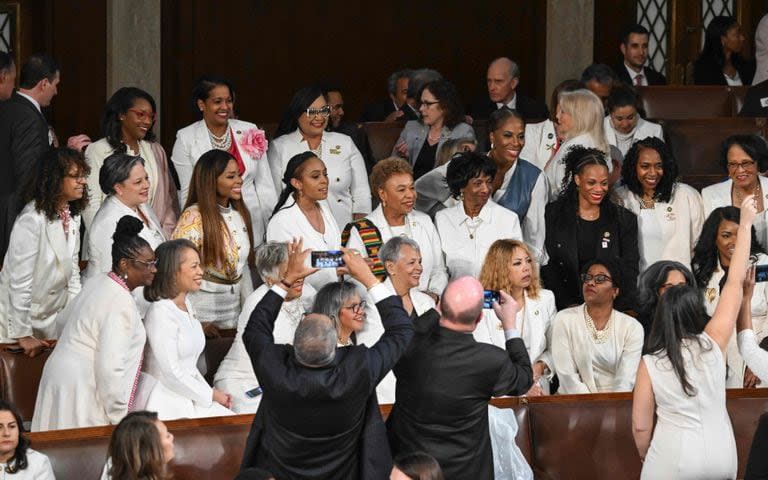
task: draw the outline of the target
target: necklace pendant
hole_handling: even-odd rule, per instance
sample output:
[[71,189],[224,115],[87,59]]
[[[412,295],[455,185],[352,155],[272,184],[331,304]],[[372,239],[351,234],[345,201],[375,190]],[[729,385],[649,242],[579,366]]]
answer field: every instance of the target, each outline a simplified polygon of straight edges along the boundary
[[474,235],[470,233],[469,236],[470,239],[474,239]]

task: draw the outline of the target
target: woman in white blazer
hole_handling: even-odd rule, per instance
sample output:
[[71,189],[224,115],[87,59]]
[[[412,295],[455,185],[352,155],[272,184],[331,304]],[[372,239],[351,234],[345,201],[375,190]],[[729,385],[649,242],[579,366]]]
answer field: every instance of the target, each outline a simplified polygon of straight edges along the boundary
[[30,448],[30,442],[26,435],[22,417],[15,405],[5,400],[0,400],[0,424],[2,443],[0,443],[0,469],[3,479],[22,480],[56,480],[49,458],[45,455]]
[[405,160],[398,158],[387,158],[376,163],[370,177],[373,190],[380,200],[379,206],[365,218],[347,225],[342,233],[342,239],[348,248],[353,248],[372,259],[374,272],[380,279],[384,277],[385,269],[376,252],[391,238],[402,236],[412,239],[421,247],[422,265],[424,272],[421,276],[419,289],[438,297],[447,285],[447,274],[440,245],[440,238],[434,225],[428,215],[414,210],[416,195],[411,167]]
[[112,265],[109,273],[99,274],[85,283],[81,292],[60,315],[64,328],[56,346],[45,365],[39,386],[32,422],[32,431],[40,431],[117,424],[127,413],[135,408],[136,393],[146,337],[139,310],[131,292],[138,287],[150,285],[156,272],[154,251],[139,234],[143,227],[142,222],[131,216],[124,216],[117,224],[112,252]]
[[606,138],[609,144],[617,148],[625,158],[630,148],[635,142],[650,137],[663,139],[662,126],[645,120],[638,114],[638,106],[640,102],[639,94],[629,86],[621,84],[613,87],[608,97],[606,104],[609,113],[604,120],[604,127]]
[[[719,301],[724,281],[738,236],[738,225],[741,219],[740,210],[735,207],[728,206],[715,209],[707,218],[702,228],[700,238],[695,248],[692,263],[692,269],[697,283],[704,293],[704,304],[708,315],[713,315]],[[726,388],[738,388],[755,385],[755,377],[745,370],[745,364],[738,350],[736,335],[732,335],[726,350],[726,361],[727,367]],[[751,314],[754,332],[758,335],[758,342],[768,335],[768,284],[759,281],[755,286],[751,301]],[[768,256],[758,242],[753,228],[750,254],[752,262],[758,265],[768,265]]]
[[756,135],[733,135],[724,140],[721,148],[720,161],[723,168],[729,176],[727,180],[707,187],[702,190],[702,197],[705,216],[709,215],[717,208],[730,205],[739,208],[743,198],[754,193],[757,202],[758,214],[754,221],[754,227],[757,233],[758,240],[764,248],[768,248],[768,201],[768,179],[759,173],[768,170],[768,147],[763,139]]
[[474,129],[464,122],[464,111],[457,90],[453,84],[443,79],[425,84],[419,93],[419,111],[421,118],[407,122],[393,150],[393,154],[408,160],[413,167],[415,180],[435,168],[437,154],[447,139],[475,138]]
[[144,373],[141,379],[140,397],[143,408],[156,412],[161,420],[232,415],[230,394],[209,386],[197,367],[197,362],[205,346],[205,338],[202,327],[188,298],[189,293],[199,290],[203,277],[203,271],[196,245],[185,239],[176,239],[161,244],[157,249],[157,272],[151,285],[145,289],[145,296],[151,303],[145,318],[148,346],[145,356]]
[[692,253],[698,239],[705,218],[700,194],[693,188],[676,180],[678,176],[678,168],[671,151],[663,141],[654,137],[638,140],[628,151],[622,167],[622,186],[616,189],[616,196],[621,199],[622,205],[637,216],[640,260],[639,271],[643,271],[650,265],[660,260],[672,260],[690,266]]
[[[256,306],[273,285],[279,282],[287,270],[288,254],[287,242],[267,242],[257,248],[255,254],[256,270],[265,283],[258,288],[246,299],[239,317],[235,339],[227,354],[220,364],[214,378],[214,387],[230,393],[232,401],[232,410],[238,414],[255,413],[262,398],[258,380],[254,373],[252,363],[243,345],[242,336],[252,313]],[[275,344],[292,344],[296,328],[313,301],[315,290],[302,279],[296,281],[287,293],[274,326],[273,336]]]
[[26,189],[24,198],[29,201],[15,221],[0,277],[0,337],[4,342],[18,342],[27,355],[34,356],[42,349],[50,346],[46,339],[57,339],[56,316],[79,292],[81,287],[79,263],[80,235],[80,215],[88,201],[86,181],[88,166],[79,152],[68,149],[53,149],[42,156]]
[[197,83],[193,90],[193,100],[204,118],[178,131],[172,154],[172,159],[178,175],[180,184],[180,197],[182,209],[187,207],[188,192],[194,167],[199,158],[206,152],[212,149],[226,150],[238,160],[239,173],[243,177],[242,196],[250,214],[253,233],[254,247],[263,241],[268,221],[277,199],[267,154],[267,143],[265,132],[252,123],[231,118],[233,114],[235,92],[232,86],[226,79],[210,76],[203,76]]
[[275,134],[275,140],[270,144],[269,160],[275,186],[278,194],[286,188],[282,181],[288,162],[296,155],[310,150],[325,164],[328,171],[328,203],[334,219],[340,228],[355,219],[364,217],[371,209],[371,196],[364,159],[349,136],[334,132],[325,132],[331,108],[319,87],[312,86],[303,88],[296,92],[283,116]]
[[495,164],[485,155],[472,152],[466,152],[454,157],[450,163],[447,172],[447,181],[452,197],[462,199],[456,206],[439,211],[436,215],[435,221],[450,278],[454,279],[466,275],[476,277],[480,272],[486,253],[493,242],[499,239],[513,239],[522,240],[522,233],[517,215],[513,212],[491,201],[492,183],[496,170]]
[[99,186],[99,173],[106,157],[114,153],[125,153],[143,158],[150,183],[148,202],[157,216],[166,236],[170,235],[176,223],[179,213],[179,203],[176,187],[171,177],[166,152],[157,140],[152,130],[155,122],[156,112],[155,101],[149,93],[134,87],[124,87],[117,90],[107,102],[102,119],[103,138],[89,145],[85,152],[85,158],[89,166],[88,185],[90,196],[89,203],[82,215],[86,230],[91,226],[94,217],[106,197]]
[[88,265],[83,274],[83,280],[89,279],[101,273],[107,273],[111,267],[112,236],[119,220],[127,215],[141,220],[143,227],[139,235],[154,249],[165,240],[160,221],[147,203],[149,188],[148,176],[144,167],[144,160],[140,157],[130,156],[124,153],[116,153],[106,158],[99,175],[101,191],[108,196],[94,218],[90,229],[86,234],[86,247],[88,254]]
[[585,265],[582,276],[584,304],[559,311],[553,321],[550,347],[554,369],[560,382],[559,394],[575,394],[632,391],[643,345],[643,328],[635,319],[613,309],[613,303],[621,287],[621,268],[610,260],[595,260]]
[[[521,307],[517,319],[517,327],[528,351],[534,375],[534,382],[527,396],[549,395],[549,384],[553,370],[549,344],[551,323],[556,313],[554,294],[548,290],[542,289],[535,257],[529,247],[522,241],[501,239],[494,242],[487,253],[479,278],[484,289],[496,291],[503,290],[511,295]],[[474,330],[473,335],[477,341],[505,348],[506,340],[501,323],[492,308],[483,308],[483,318]]]
[[[323,162],[313,152],[304,152],[293,157],[289,161],[282,181],[285,185],[267,229],[267,241],[289,242],[298,237],[302,238],[304,246],[314,251],[340,250],[341,246],[341,233],[327,204],[329,185],[328,173]],[[331,268],[324,268],[306,277],[306,281],[317,291],[328,283],[338,281],[338,270]]]

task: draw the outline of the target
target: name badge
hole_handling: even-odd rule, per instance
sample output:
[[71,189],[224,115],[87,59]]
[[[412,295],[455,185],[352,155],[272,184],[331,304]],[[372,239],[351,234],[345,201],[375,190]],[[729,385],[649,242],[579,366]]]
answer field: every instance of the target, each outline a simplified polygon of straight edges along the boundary
[[768,107],[768,97],[763,97],[765,98],[761,98],[760,101],[761,107],[765,108]]

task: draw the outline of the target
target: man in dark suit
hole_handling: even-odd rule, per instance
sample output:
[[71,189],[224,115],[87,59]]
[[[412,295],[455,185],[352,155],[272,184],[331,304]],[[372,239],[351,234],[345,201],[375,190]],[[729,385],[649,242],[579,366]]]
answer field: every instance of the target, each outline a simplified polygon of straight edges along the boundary
[[402,108],[406,105],[406,101],[411,70],[404,69],[393,73],[388,78],[387,83],[388,99],[381,102],[368,105],[364,110],[359,119],[360,122],[375,122],[394,121],[400,119],[404,114]]
[[634,86],[661,85],[666,85],[667,81],[665,77],[651,68],[645,65],[648,59],[648,55],[649,33],[647,29],[639,24],[629,26],[623,33],[620,48],[624,60],[622,64],[614,69],[619,79],[626,84]]
[[11,97],[15,86],[16,74],[16,67],[12,56],[5,52],[0,52],[0,101],[7,100]]
[[492,396],[525,394],[532,384],[533,376],[527,350],[516,328],[516,314],[521,308],[506,292],[500,292],[501,304],[494,303],[493,308],[502,323],[507,341],[505,351],[493,345],[476,342],[472,334],[483,314],[483,287],[475,278],[463,277],[450,283],[442,296],[442,314],[439,319],[425,315],[416,320],[416,335],[394,370],[397,380],[396,402],[386,424],[393,455],[421,451],[436,457],[447,479],[465,479],[490,480],[495,478],[489,431],[487,404]]
[[404,352],[413,335],[413,327],[400,299],[391,287],[378,281],[360,254],[346,249],[343,258],[351,275],[368,289],[369,298],[375,301],[384,327],[384,334],[372,347],[356,346],[337,348],[337,334],[333,320],[323,315],[309,314],[297,326],[293,345],[275,345],[272,331],[287,289],[318,269],[304,267],[309,251],[302,251],[301,241],[289,244],[288,268],[284,277],[268,291],[252,313],[243,336],[244,345],[264,393],[245,447],[242,468],[257,467],[265,469],[280,479],[387,479],[392,467],[391,457],[386,438],[386,433],[375,395],[375,388]]
[[768,79],[759,83],[752,85],[748,90],[745,97],[743,105],[738,115],[744,117],[764,117],[768,116]]
[[550,118],[547,106],[542,102],[520,95],[516,90],[519,84],[520,70],[518,65],[508,58],[503,57],[494,60],[489,66],[487,72],[487,81],[488,97],[481,99],[470,106],[469,115],[474,119],[488,119],[491,113],[496,110],[504,107],[513,109],[520,113],[526,120],[542,120]]

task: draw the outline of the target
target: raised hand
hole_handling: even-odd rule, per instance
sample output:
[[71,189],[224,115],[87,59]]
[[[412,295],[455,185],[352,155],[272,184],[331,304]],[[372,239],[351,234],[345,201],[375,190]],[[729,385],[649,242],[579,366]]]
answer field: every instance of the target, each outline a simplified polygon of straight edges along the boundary
[[521,310],[521,305],[515,301],[513,297],[501,289],[500,293],[500,302],[493,302],[492,307],[497,317],[501,320],[504,330],[516,329],[516,314]]

